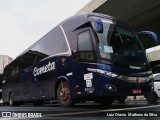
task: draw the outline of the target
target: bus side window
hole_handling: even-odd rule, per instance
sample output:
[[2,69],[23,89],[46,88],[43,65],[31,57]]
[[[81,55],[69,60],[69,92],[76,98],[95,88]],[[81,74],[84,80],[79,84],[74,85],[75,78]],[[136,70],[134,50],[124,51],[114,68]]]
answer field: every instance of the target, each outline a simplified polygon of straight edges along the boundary
[[78,60],[86,62],[95,62],[94,48],[93,47],[91,36],[89,30],[82,32],[78,34]]

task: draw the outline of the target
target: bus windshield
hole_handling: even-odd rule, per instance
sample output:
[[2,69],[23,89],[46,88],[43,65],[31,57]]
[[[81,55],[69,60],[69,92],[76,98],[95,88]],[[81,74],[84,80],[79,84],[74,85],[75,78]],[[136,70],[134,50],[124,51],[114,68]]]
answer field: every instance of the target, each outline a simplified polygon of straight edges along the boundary
[[98,48],[99,48],[101,61],[104,63],[109,62],[115,65],[119,65],[122,67],[133,68],[138,69],[145,68],[146,65],[148,65],[146,57],[146,55],[137,35],[136,34],[130,26],[128,26],[121,24],[116,24],[115,22],[104,20],[102,20],[103,24],[103,33],[97,33],[99,39]]

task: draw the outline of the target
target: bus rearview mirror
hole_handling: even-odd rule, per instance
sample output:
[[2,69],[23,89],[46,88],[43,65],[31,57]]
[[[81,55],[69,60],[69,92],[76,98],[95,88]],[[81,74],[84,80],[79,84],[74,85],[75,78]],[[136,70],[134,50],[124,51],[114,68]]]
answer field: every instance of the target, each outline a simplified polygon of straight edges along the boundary
[[154,32],[150,31],[143,31],[136,33],[139,34],[137,35],[141,37],[142,36],[148,36],[152,37],[152,38],[154,41],[155,45],[158,45],[159,43],[158,37]]

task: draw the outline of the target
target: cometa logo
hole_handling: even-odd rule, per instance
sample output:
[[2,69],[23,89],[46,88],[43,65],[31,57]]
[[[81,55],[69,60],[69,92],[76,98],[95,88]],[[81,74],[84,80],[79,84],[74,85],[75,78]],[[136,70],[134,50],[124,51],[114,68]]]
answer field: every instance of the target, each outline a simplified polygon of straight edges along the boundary
[[141,69],[141,67],[134,66],[130,65],[129,67],[132,69]]
[[37,76],[45,73],[51,71],[55,69],[55,62],[50,63],[52,62],[48,62],[48,64],[44,66],[37,68],[36,66],[33,71],[33,75],[36,77]]

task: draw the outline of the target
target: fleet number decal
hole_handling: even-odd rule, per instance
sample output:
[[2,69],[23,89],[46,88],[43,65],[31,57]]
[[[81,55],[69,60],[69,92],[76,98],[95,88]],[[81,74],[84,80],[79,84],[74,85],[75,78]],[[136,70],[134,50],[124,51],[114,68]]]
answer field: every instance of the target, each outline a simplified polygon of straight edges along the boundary
[[93,73],[87,73],[89,74],[84,74],[84,79],[86,82],[86,87],[92,87],[92,85]]
[[89,80],[93,79],[93,73],[87,73],[89,74],[84,74],[84,80]]
[[48,62],[48,64],[38,68],[39,67],[35,67],[33,70],[33,74],[35,77],[42,74],[46,73],[55,69],[55,62],[50,63],[52,62]]
[[92,87],[92,81],[90,80],[86,80],[86,87]]

